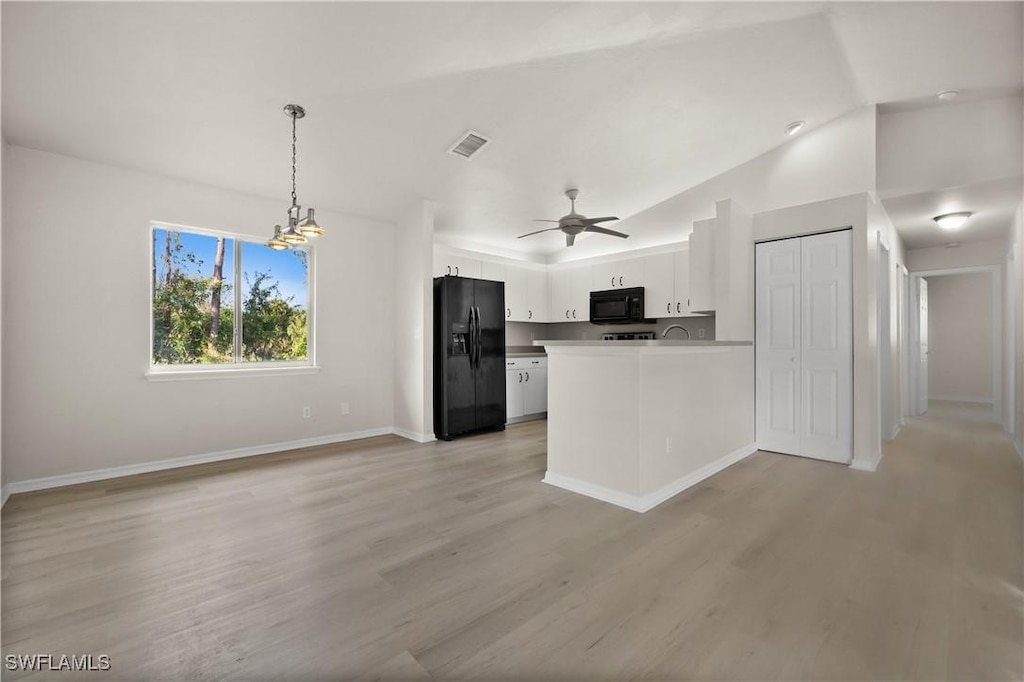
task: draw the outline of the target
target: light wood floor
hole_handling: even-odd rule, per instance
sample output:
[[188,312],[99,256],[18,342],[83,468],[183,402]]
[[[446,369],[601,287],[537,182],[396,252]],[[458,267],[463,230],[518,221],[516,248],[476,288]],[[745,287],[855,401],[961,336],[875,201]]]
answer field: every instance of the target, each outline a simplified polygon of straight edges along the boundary
[[450,443],[420,445],[389,437],[12,497],[2,512],[2,653],[106,653],[114,668],[93,678],[246,680],[474,678],[485,679],[1009,679],[1022,679],[1022,467],[1006,436],[962,407],[936,406],[930,416],[910,421],[874,474],[799,458],[759,452],[643,516],[544,485],[545,423],[537,422]]

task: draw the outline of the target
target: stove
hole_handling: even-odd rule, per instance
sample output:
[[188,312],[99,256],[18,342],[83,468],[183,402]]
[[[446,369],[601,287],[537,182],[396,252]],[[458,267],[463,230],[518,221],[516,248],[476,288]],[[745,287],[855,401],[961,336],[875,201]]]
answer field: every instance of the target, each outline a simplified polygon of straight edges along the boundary
[[632,332],[608,333],[602,334],[601,339],[604,340],[616,341],[627,340],[652,340],[656,337],[653,331],[643,331],[641,332]]

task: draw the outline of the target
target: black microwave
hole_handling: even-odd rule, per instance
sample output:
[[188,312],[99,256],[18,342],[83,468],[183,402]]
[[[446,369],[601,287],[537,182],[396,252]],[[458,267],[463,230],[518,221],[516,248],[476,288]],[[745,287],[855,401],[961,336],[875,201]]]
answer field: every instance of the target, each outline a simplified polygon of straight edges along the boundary
[[590,299],[590,321],[595,324],[617,324],[640,323],[645,322],[645,300],[643,287],[635,287],[591,292]]

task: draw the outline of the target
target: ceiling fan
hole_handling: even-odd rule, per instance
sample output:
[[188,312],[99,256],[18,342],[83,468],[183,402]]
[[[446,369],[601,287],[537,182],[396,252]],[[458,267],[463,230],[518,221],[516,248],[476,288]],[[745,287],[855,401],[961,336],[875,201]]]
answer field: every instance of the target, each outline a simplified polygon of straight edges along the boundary
[[522,238],[554,230],[561,230],[566,236],[566,243],[567,247],[573,246],[575,237],[584,232],[591,232],[623,238],[628,238],[629,235],[602,227],[597,226],[598,223],[619,219],[614,216],[594,218],[588,218],[575,212],[575,200],[579,194],[579,189],[568,189],[565,193],[571,202],[571,209],[569,213],[557,220],[535,220],[535,222],[548,222],[557,223],[558,226],[525,234],[518,237]]

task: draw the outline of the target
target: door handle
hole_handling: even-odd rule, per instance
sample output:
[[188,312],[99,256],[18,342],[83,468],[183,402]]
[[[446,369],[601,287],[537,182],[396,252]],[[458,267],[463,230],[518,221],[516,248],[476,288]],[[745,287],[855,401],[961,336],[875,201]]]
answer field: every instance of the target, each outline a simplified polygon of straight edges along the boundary
[[529,374],[527,371],[525,374],[526,378],[526,382],[530,381],[529,380]]

